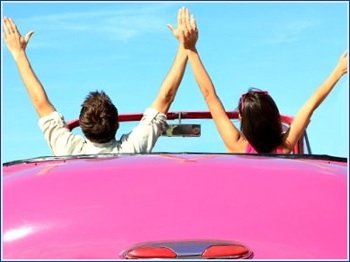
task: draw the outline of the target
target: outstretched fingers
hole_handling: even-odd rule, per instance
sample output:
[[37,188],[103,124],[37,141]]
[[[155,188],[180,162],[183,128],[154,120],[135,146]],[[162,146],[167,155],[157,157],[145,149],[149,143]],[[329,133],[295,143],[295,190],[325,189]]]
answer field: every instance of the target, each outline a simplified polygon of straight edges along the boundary
[[197,27],[196,21],[194,16],[195,15],[191,14],[190,23],[191,29],[197,31],[198,30]]
[[9,19],[5,17],[3,20],[3,33],[5,39],[11,32],[12,31],[10,25]]
[[181,18],[182,16],[182,22],[184,25],[182,29],[183,43],[185,49],[194,49],[195,47],[196,42],[198,38],[198,32],[196,22],[194,17],[189,11],[187,8],[183,8]]
[[195,45],[198,38],[198,32],[196,22],[194,16],[190,13],[189,9],[185,7],[181,7],[178,11],[177,21],[178,23],[177,28],[176,28],[170,24],[167,24],[167,26],[174,35],[179,41],[185,49],[194,48]]
[[187,35],[192,34],[197,31],[197,28],[196,21],[193,14],[191,14],[187,8],[183,7],[182,10],[182,21],[183,29],[186,34]]
[[188,24],[188,20],[189,12],[187,8],[185,7],[183,7],[179,9],[178,16],[178,27],[183,30],[185,30],[187,28]]
[[5,33],[8,35],[9,34],[14,33],[18,33],[18,30],[15,24],[11,18],[9,18],[5,17],[4,20]]
[[4,37],[5,40],[14,39],[21,39],[21,35],[18,29],[17,28],[16,24],[14,22],[11,18],[5,17],[3,20],[4,29],[3,33]]
[[183,28],[185,25],[183,18],[184,7],[183,7],[178,10],[177,19],[177,28],[176,28],[171,24],[167,24],[167,26],[169,29],[177,39],[181,41],[182,34]]
[[178,28],[182,27],[184,25],[183,20],[183,11],[184,7],[183,7],[179,9],[178,12]]
[[4,39],[7,46],[10,51],[15,58],[16,58],[21,51],[25,50],[28,43],[30,39],[34,32],[33,30],[29,32],[23,37],[20,33],[15,23],[11,18],[5,17],[3,20],[4,29],[3,32]]

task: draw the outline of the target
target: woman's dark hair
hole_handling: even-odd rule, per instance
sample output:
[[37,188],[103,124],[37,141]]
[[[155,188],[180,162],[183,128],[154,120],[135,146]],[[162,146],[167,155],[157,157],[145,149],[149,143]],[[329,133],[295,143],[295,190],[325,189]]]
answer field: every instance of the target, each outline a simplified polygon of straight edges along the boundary
[[82,106],[79,117],[79,123],[82,131],[86,138],[95,143],[105,143],[110,141],[115,138],[116,133],[119,126],[118,119],[118,113],[117,109],[114,105],[109,97],[102,91],[100,92],[96,91],[94,92],[90,92],[83,103]]
[[276,148],[282,144],[282,125],[278,108],[276,104],[269,94],[265,91],[253,88],[250,88],[247,93],[242,95],[239,101],[238,109],[241,116],[241,131],[253,148],[259,153],[272,153]]

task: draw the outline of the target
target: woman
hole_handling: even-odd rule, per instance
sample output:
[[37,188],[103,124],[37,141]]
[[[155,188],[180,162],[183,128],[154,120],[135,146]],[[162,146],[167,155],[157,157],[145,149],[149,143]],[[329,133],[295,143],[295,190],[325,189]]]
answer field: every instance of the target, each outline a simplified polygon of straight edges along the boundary
[[178,40],[183,41],[193,73],[209,109],[216,126],[228,152],[233,153],[280,153],[289,154],[303,134],[315,109],[319,106],[331,91],[342,76],[347,73],[347,50],[342,54],[337,65],[325,81],[313,94],[302,107],[294,118],[287,132],[282,133],[282,126],[278,109],[275,103],[268,93],[260,90],[252,89],[241,96],[238,107],[241,120],[241,130],[237,129],[228,117],[224,107],[220,99],[217,95],[213,84],[203,65],[196,48],[196,42],[198,38],[198,31],[194,17],[190,15],[188,9],[183,19],[184,23],[183,30],[184,37]]

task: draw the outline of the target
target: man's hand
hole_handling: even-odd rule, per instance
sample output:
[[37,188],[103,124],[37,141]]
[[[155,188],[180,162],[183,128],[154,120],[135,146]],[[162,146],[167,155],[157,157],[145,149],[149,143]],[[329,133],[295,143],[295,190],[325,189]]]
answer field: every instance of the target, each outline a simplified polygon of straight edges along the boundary
[[196,22],[193,15],[190,15],[190,13],[188,9],[184,7],[182,7],[178,12],[178,27],[176,28],[169,24],[167,26],[182,45],[185,49],[191,49],[191,50],[195,49],[195,45],[198,39],[198,31],[197,27]]
[[15,60],[16,60],[19,54],[19,53],[24,52],[29,41],[34,32],[35,31],[32,31],[28,32],[23,38],[18,30],[16,25],[11,18],[7,18],[5,17],[3,21],[4,29],[3,36],[6,44],[8,48],[12,54]]

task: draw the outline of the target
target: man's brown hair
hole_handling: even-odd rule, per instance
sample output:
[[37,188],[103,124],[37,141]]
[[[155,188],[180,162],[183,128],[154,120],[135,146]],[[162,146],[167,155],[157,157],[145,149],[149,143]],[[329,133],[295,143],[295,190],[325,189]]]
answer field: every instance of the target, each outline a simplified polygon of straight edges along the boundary
[[119,126],[118,117],[118,110],[112,102],[108,95],[107,95],[102,91],[100,92],[96,91],[94,92],[90,92],[83,103],[82,106],[79,117],[79,123],[82,131],[86,138],[95,143],[105,143],[110,141],[115,138],[116,133]]

